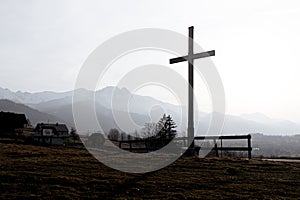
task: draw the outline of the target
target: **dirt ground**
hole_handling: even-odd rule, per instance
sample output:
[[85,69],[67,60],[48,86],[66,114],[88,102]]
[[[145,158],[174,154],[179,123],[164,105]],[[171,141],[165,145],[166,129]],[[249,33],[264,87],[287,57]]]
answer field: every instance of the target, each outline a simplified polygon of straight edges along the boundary
[[59,198],[66,199],[81,199],[86,198],[109,199],[229,199],[296,199],[300,197],[300,163],[290,163],[266,161],[255,159],[250,160],[222,158],[223,159],[212,158],[182,157],[169,166],[158,171],[144,174],[130,174],[114,170],[102,164],[90,155],[87,150],[64,147],[45,147],[10,143],[1,141],[0,146],[0,199],[42,199],[55,199]]

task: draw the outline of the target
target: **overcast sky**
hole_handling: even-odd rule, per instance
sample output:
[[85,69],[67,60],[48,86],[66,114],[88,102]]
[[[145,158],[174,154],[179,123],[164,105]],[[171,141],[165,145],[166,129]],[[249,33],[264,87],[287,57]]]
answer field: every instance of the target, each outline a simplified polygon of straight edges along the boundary
[[236,114],[256,112],[262,112],[271,117],[288,119],[300,122],[300,79],[298,78],[300,70],[300,1],[264,0],[252,0],[246,1],[234,0],[218,1],[214,0],[206,1],[153,0],[149,1],[132,0],[86,1],[70,1],[56,0],[43,1],[1,0],[0,5],[0,87],[31,92],[50,90],[55,91],[61,91],[72,90],[80,67],[91,52],[101,43],[113,36],[132,29],[145,28],[162,28],[171,30],[187,35],[187,27],[193,25],[195,29],[195,40],[206,50],[216,49],[217,54],[213,60],[220,74],[225,88],[227,113]]

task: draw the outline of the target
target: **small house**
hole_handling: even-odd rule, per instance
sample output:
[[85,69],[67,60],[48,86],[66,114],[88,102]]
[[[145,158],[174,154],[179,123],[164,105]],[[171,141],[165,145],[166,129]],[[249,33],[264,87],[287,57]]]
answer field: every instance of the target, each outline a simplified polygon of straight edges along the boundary
[[69,131],[66,125],[57,123],[56,124],[42,123],[38,123],[35,129],[34,139],[35,141],[43,144],[56,145],[65,145],[68,143],[69,137]]
[[0,133],[12,133],[16,130],[14,129],[22,128],[26,127],[28,124],[25,114],[21,114],[9,112],[5,112],[1,111],[0,114]]

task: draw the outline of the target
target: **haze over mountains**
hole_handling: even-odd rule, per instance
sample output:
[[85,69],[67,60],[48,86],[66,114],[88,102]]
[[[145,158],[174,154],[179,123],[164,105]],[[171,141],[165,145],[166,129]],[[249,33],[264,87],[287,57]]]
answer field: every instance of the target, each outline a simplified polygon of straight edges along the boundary
[[39,122],[61,122],[65,123],[65,121],[64,120],[49,114],[41,112],[37,110],[30,108],[30,107],[23,104],[17,103],[12,102],[14,101],[3,99],[1,99],[0,102],[0,111],[12,112],[19,113],[25,113],[31,124],[32,123],[34,125],[38,123]]
[[[124,116],[128,113],[134,122],[141,127],[147,122],[157,122],[163,113],[170,114],[178,125],[179,132],[185,132],[186,128],[187,114],[186,108],[163,102],[148,96],[143,96],[132,94],[124,88],[107,87],[95,92],[95,104],[97,117],[100,124],[104,131],[108,131],[111,128],[119,127],[114,119],[114,115]],[[20,92],[13,92],[7,89],[0,88],[0,111],[8,111],[21,113],[25,113],[33,124],[40,122],[60,122],[67,123],[69,127],[74,125],[72,110],[72,99],[73,91],[61,92],[40,92],[36,93]],[[261,113],[255,113],[251,114],[245,114],[240,116],[226,115],[222,134],[237,134],[260,133],[276,135],[291,135],[300,133],[300,124],[285,120],[272,119]],[[199,135],[205,133],[208,128],[211,118],[211,114],[198,112],[200,125],[197,134]],[[86,119],[85,123],[86,131],[96,131],[97,128]],[[127,124],[124,131],[129,132],[133,132],[135,128],[131,124]],[[131,98],[126,108],[120,106],[126,98]],[[79,93],[84,96],[92,92],[81,88]],[[114,100],[117,104],[114,104],[114,114],[112,110],[111,100],[114,91]],[[86,101],[74,102],[74,103],[84,107],[87,103]],[[181,115],[181,110],[183,113],[183,119],[180,121]]]

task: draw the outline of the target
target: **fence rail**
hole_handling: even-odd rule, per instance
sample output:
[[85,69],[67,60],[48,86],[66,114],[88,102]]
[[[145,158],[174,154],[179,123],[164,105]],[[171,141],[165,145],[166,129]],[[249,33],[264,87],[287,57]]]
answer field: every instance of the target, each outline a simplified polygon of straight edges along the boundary
[[[195,137],[194,140],[214,140],[215,146],[211,149],[215,151],[216,151],[216,155],[219,156],[218,150],[219,151],[223,152],[224,151],[247,151],[248,153],[248,157],[250,160],[252,156],[251,154],[252,150],[251,143],[251,135],[249,134],[247,135],[243,135],[225,136],[205,136],[207,137],[199,136]],[[234,140],[237,139],[246,139],[247,141],[247,147],[223,147],[223,140]],[[217,144],[216,140],[220,140],[221,144],[221,147],[218,147]]]
[[[244,135],[224,136],[196,136],[193,141],[202,140],[213,140],[214,142],[214,147],[212,148],[199,147],[195,146],[196,150],[205,149],[210,149],[215,151],[216,152],[216,156],[219,156],[219,151],[223,152],[224,151],[247,151],[248,153],[248,157],[250,160],[252,156],[251,154],[252,150],[251,143],[251,136],[249,133],[248,135]],[[133,150],[138,151],[143,151],[143,150],[147,152],[150,150],[147,144],[147,143],[152,142],[147,139],[137,139],[133,140],[125,140],[115,141],[119,143],[119,147],[125,150],[129,150],[131,153]],[[247,147],[223,147],[223,140],[237,140],[243,139],[247,140]],[[174,141],[182,141],[184,142],[184,146],[187,146],[187,143],[188,137],[177,137],[179,138],[174,138]],[[139,148],[133,148],[133,144],[144,144],[146,148],[137,147]],[[216,141],[220,139],[221,146],[218,146]],[[122,144],[129,144],[129,147],[124,147],[122,148]]]

